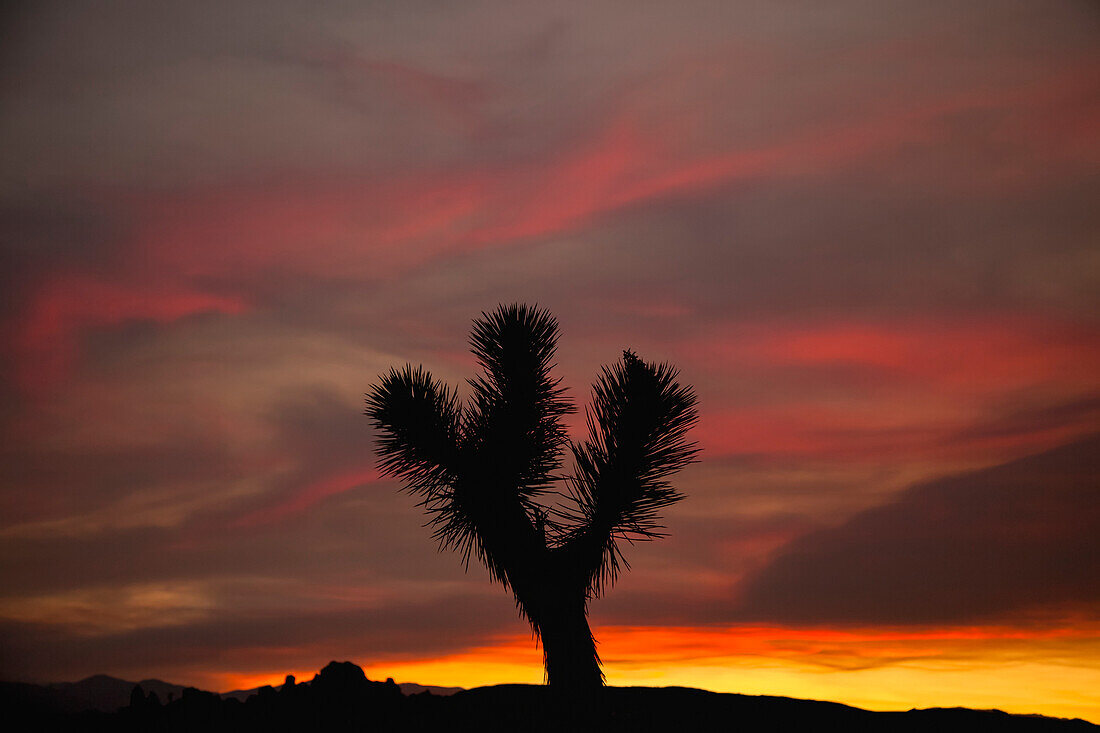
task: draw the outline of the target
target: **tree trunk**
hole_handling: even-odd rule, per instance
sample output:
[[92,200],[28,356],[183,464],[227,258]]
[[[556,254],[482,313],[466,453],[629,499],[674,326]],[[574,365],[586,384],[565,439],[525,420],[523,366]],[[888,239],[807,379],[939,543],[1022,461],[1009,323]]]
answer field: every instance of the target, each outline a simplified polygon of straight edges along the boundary
[[586,617],[586,600],[583,590],[553,592],[546,594],[537,619],[542,641],[547,682],[550,686],[560,690],[572,691],[593,690],[602,686],[604,681],[594,639]]

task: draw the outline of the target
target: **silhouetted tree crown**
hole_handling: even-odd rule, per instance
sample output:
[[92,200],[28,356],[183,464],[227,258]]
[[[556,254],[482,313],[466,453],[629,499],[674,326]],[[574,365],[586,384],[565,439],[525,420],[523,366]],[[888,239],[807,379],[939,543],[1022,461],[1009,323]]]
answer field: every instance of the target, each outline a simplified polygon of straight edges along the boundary
[[[672,365],[647,363],[628,349],[616,364],[601,369],[586,416],[588,438],[577,445],[568,439],[562,418],[575,410],[552,371],[558,336],[557,321],[546,311],[514,303],[476,319],[469,342],[483,374],[470,380],[471,396],[462,405],[455,390],[435,380],[421,366],[390,370],[366,395],[367,413],[378,433],[376,447],[382,472],[400,479],[426,510],[441,548],[457,550],[466,562],[475,554],[494,579],[513,592],[518,606],[542,642],[548,683],[565,687],[593,687],[603,679],[587,617],[587,604],[610,587],[626,564],[620,543],[661,538],[660,511],[684,497],[668,482],[671,475],[693,461],[698,449],[685,437],[698,418],[692,387],[680,384]],[[559,477],[567,489],[556,506],[543,503]],[[574,461],[571,474],[558,475],[568,452]]]

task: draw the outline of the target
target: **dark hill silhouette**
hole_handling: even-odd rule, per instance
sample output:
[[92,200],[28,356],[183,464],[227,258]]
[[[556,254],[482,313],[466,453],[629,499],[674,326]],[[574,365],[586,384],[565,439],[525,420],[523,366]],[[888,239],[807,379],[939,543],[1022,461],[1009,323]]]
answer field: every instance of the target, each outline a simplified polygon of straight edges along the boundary
[[[461,687],[451,687],[424,685],[408,682],[397,683],[403,695],[413,695],[427,692],[434,695],[448,696],[465,689]],[[261,687],[247,689],[235,690],[219,693],[222,698],[234,698],[242,702],[246,701],[248,697],[259,693]],[[272,686],[276,691],[280,691],[284,684]],[[135,683],[129,683],[132,687]]]
[[0,700],[6,721],[25,721],[7,729],[33,731],[326,731],[586,731],[643,733],[647,731],[863,731],[902,732],[1001,731],[1027,733],[1070,733],[1100,730],[1086,721],[960,708],[873,712],[841,704],[779,697],[715,693],[691,688],[608,687],[582,693],[568,693],[548,686],[502,685],[460,691],[447,697],[423,693],[405,696],[392,681],[378,682],[367,679],[360,668],[348,662],[331,662],[308,683],[298,683],[289,677],[279,690],[267,685],[243,701],[187,687],[169,703],[138,688],[130,690],[133,702],[115,713],[73,711],[49,706],[62,693],[57,689],[19,683],[0,683]]

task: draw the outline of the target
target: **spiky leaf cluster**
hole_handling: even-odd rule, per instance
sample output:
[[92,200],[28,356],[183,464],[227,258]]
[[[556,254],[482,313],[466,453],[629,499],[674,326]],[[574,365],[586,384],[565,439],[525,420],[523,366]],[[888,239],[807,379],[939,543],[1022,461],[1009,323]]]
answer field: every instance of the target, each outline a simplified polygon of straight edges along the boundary
[[659,511],[684,498],[667,479],[694,460],[698,448],[685,437],[697,419],[696,399],[691,388],[677,381],[678,372],[669,364],[648,365],[629,350],[624,352],[622,361],[604,369],[594,388],[592,405],[586,412],[589,439],[572,448],[576,469],[569,483],[576,509],[571,522],[575,528],[565,548],[578,555],[587,572],[589,593],[594,597],[615,580],[625,562],[618,541],[651,540],[662,536]]
[[466,414],[463,435],[467,452],[480,455],[492,463],[492,470],[507,484],[502,490],[517,493],[526,506],[549,487],[551,473],[560,466],[562,455],[568,443],[562,417],[575,411],[560,385],[560,379],[551,376],[558,335],[557,321],[547,312],[521,305],[503,307],[475,322],[469,344],[485,374],[469,381],[473,393]]
[[[592,407],[586,411],[589,438],[580,445],[569,443],[562,418],[574,410],[552,372],[558,334],[557,323],[548,312],[522,305],[503,306],[475,321],[470,344],[484,374],[469,381],[473,393],[463,409],[454,391],[435,381],[420,367],[391,371],[367,394],[367,412],[378,432],[377,450],[382,471],[403,481],[410,492],[420,496],[441,547],[458,550],[467,561],[472,553],[485,564],[493,578],[508,586],[529,578],[534,568],[567,568],[590,598],[600,594],[625,564],[618,542],[660,537],[659,511],[682,498],[667,478],[692,460],[697,451],[685,436],[696,420],[695,397],[690,387],[677,383],[677,372],[668,364],[650,365],[628,351],[613,367],[605,367],[594,388]],[[576,465],[572,476],[567,477],[569,506],[548,510],[538,502],[548,491],[568,448]]]
[[462,458],[460,448],[461,412],[457,393],[431,377],[423,368],[406,365],[402,370],[393,369],[366,395],[366,411],[377,429],[376,451],[380,470],[401,480],[409,492],[421,498],[420,505],[427,509],[436,530],[435,535],[445,548],[460,545],[462,532],[455,532],[464,522],[464,513],[456,500],[455,488],[462,473]]

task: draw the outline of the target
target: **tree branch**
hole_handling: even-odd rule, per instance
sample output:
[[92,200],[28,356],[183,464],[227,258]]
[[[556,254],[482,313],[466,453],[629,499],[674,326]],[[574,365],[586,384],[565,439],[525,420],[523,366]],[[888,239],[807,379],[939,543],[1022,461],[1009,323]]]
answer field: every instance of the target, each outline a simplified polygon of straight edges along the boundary
[[575,472],[569,484],[576,508],[569,517],[576,528],[568,537],[562,549],[563,558],[584,575],[590,597],[596,597],[613,583],[625,561],[617,541],[650,540],[661,536],[660,511],[683,498],[666,479],[693,461],[698,449],[685,436],[697,420],[696,398],[691,388],[676,381],[678,374],[669,364],[648,364],[627,350],[621,362],[605,368],[594,388],[593,405],[586,415],[590,438],[582,444],[573,446]]

